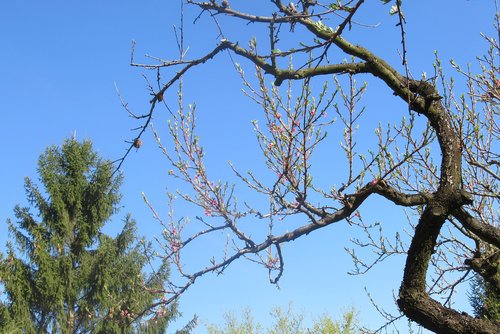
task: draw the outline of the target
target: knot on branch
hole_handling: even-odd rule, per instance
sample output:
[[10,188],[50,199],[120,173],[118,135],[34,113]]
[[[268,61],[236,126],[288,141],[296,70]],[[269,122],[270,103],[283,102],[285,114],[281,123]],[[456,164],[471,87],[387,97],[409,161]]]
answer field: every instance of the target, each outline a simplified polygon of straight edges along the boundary
[[434,101],[442,99],[434,85],[424,80],[419,80],[409,79],[405,78],[406,82],[405,86],[407,86],[411,92],[421,96],[427,100]]
[[447,215],[448,211],[446,207],[442,205],[437,204],[435,205],[430,206],[429,211],[430,215],[436,218],[441,218]]

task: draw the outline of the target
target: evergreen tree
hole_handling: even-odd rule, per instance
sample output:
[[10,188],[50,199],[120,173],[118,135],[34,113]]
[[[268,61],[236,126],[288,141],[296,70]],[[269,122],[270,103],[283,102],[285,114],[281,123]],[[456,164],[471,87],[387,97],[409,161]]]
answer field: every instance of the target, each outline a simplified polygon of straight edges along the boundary
[[0,254],[0,282],[4,285],[0,305],[0,333],[162,333],[175,313],[175,306],[161,310],[163,317],[158,317],[150,312],[143,312],[162,297],[154,291],[160,290],[162,282],[169,276],[166,262],[152,275],[144,275],[143,268],[147,262],[151,246],[143,241],[137,242],[135,223],[128,215],[123,229],[114,239],[100,232],[102,227],[116,211],[120,198],[119,189],[122,179],[120,175],[113,173],[113,165],[108,161],[102,160],[93,150],[90,141],[78,142],[70,138],[60,147],[51,147],[39,158],[38,171],[44,192],[27,177],[24,181],[29,207],[16,206],[14,210],[17,223],[7,222],[14,243],[7,243],[7,255]]
[[471,282],[471,291],[469,297],[469,299],[474,310],[475,317],[484,318],[498,322],[500,322],[500,294],[497,288],[490,283],[485,281],[480,275],[475,274]]
[[475,317],[486,319],[500,323],[500,252],[488,247],[483,246],[482,255],[477,258],[473,259],[468,262],[475,272],[471,282],[471,287],[469,295],[469,299],[474,311]]

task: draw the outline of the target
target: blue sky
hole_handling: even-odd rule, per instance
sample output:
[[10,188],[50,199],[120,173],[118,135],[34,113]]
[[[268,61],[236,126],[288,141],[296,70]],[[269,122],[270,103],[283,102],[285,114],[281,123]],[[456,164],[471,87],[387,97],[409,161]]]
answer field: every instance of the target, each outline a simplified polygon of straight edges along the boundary
[[[36,161],[47,146],[60,143],[76,131],[77,139],[91,139],[100,155],[110,159],[119,158],[127,148],[125,141],[134,137],[130,129],[138,125],[123,111],[114,84],[136,113],[147,111],[149,98],[142,70],[129,66],[131,41],[135,39],[137,59],[145,62],[144,53],[170,60],[178,56],[172,26],[179,24],[179,1],[114,1],[41,1],[4,1],[0,8],[0,38],[2,45],[0,56],[0,110],[3,126],[0,136],[3,147],[4,163],[0,164],[0,246],[7,240],[6,218],[13,218],[12,210],[16,203],[26,204],[22,180],[26,175],[36,180]],[[365,286],[382,305],[394,309],[392,294],[398,289],[403,258],[393,259],[364,276],[354,277],[345,273],[353,267],[343,248],[349,246],[350,230],[343,223],[297,241],[285,247],[286,269],[279,290],[269,284],[264,270],[248,262],[234,263],[222,277],[204,277],[181,298],[181,309],[187,320],[196,312],[202,321],[221,322],[224,312],[250,306],[258,320],[268,321],[267,314],[273,306],[285,306],[291,302],[308,316],[325,312],[337,317],[352,306],[359,310],[362,324],[376,326],[381,323],[365,294]],[[240,93],[240,80],[225,54],[188,75],[185,81],[186,102],[196,102],[199,110],[200,135],[206,148],[207,164],[214,178],[233,178],[227,163],[231,159],[242,171],[257,169],[251,148],[255,143],[251,121],[259,117],[259,109]],[[479,33],[492,33],[494,2],[484,0],[460,1],[406,1],[408,60],[413,74],[431,73],[435,49],[445,64],[451,57],[464,66],[485,50],[486,44]],[[124,164],[123,208],[106,229],[111,233],[116,232],[124,215],[130,211],[139,223],[139,234],[151,238],[162,231],[140,198],[143,191],[166,218],[166,191],[180,187],[166,174],[169,168],[150,134],[145,135],[143,148],[131,154]],[[363,44],[399,68],[400,40],[395,18],[388,15],[389,7],[372,0],[361,10],[355,20],[376,28],[356,27],[345,35],[356,43]],[[217,44],[218,37],[211,20],[204,15],[195,26],[191,23],[198,14],[186,7],[186,44],[189,48],[188,56],[197,57]],[[362,104],[368,106],[366,132],[372,134],[371,123],[385,120],[379,111],[388,110],[399,117],[406,111],[386,90],[374,83]],[[401,218],[400,210],[388,207],[380,210],[383,201],[373,200],[366,209],[364,219],[384,222],[389,230],[395,228],[393,221]],[[229,39],[243,36],[240,42],[245,43],[253,32],[251,24],[243,31],[231,21],[222,21]],[[264,11],[266,1],[255,1],[247,10]],[[205,249],[196,249],[192,255],[193,263],[206,253]],[[155,124],[161,125],[167,117],[166,113],[155,115]],[[176,211],[180,215],[193,213],[180,203]],[[325,158],[319,170],[330,168],[335,162]],[[246,2],[232,0],[235,8]]]

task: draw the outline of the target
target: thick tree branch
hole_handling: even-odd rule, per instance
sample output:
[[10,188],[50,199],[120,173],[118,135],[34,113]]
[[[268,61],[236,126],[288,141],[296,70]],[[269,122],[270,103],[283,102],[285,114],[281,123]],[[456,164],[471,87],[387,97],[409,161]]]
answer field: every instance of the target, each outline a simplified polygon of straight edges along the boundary
[[430,193],[412,194],[407,194],[400,192],[393,188],[386,185],[385,186],[385,182],[377,182],[372,191],[382,196],[391,201],[397,205],[404,206],[414,206],[427,204],[432,201],[434,196]]
[[491,244],[500,249],[500,228],[487,224],[483,224],[478,220],[472,216],[463,208],[459,208],[453,212],[453,216],[468,230],[472,232],[476,235],[482,240],[486,242]]
[[[311,19],[307,18],[299,21],[319,38],[330,41],[346,53],[363,60],[369,65],[370,73],[383,80],[394,93],[405,101],[409,103],[411,109],[425,116],[429,119],[431,126],[435,129],[443,156],[442,160],[441,169],[440,187],[450,193],[446,196],[452,196],[451,193],[456,193],[459,189],[461,181],[461,152],[458,137],[453,128],[451,119],[441,104],[436,98],[439,95],[435,89],[420,90],[421,85],[412,80],[410,85],[407,84],[409,79],[407,79],[382,59],[378,57],[363,47],[352,44],[340,36],[336,35],[334,31],[319,24]],[[457,198],[449,199],[455,201]]]
[[445,307],[431,298],[426,291],[426,279],[428,266],[432,255],[435,250],[437,239],[442,226],[446,220],[447,214],[440,202],[426,207],[417,226],[408,252],[403,279],[399,294],[398,304],[401,310],[411,319],[417,322],[426,328],[438,333],[500,333],[500,324],[471,317],[466,314],[460,313]]

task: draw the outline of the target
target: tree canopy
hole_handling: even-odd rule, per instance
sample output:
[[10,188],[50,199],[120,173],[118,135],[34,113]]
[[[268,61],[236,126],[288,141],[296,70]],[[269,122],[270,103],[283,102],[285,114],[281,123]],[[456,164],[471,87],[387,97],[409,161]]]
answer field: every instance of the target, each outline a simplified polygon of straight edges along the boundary
[[0,282],[3,286],[4,297],[0,305],[0,333],[162,333],[176,314],[175,303],[158,311],[162,314],[153,314],[145,312],[152,303],[159,302],[162,296],[156,291],[169,276],[168,264],[164,263],[151,275],[144,272],[151,255],[150,244],[137,240],[135,222],[130,216],[125,217],[123,229],[115,238],[100,232],[103,226],[117,210],[120,198],[119,187],[123,179],[110,162],[101,158],[94,152],[90,141],[78,142],[74,139],[67,139],[62,146],[51,146],[39,157],[38,168],[42,189],[28,178],[24,181],[29,207],[16,206],[14,210],[16,222],[8,221],[12,242],[8,243],[7,255],[0,254]]
[[241,320],[233,313],[227,313],[225,317],[225,322],[223,326],[219,326],[214,324],[207,325],[208,334],[261,334],[265,333],[270,334],[351,334],[356,333],[357,328],[356,313],[352,310],[345,312],[342,321],[334,321],[330,316],[325,314],[317,317],[309,327],[304,324],[304,315],[294,311],[290,304],[287,310],[280,308],[274,308],[271,312],[273,322],[272,326],[266,328],[261,324],[255,321],[253,318],[251,310],[247,309],[242,312]]

